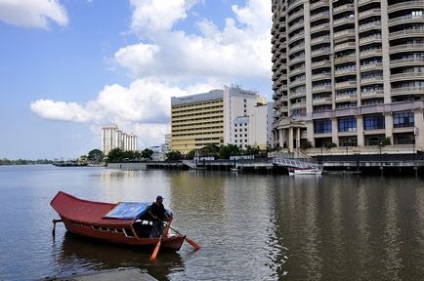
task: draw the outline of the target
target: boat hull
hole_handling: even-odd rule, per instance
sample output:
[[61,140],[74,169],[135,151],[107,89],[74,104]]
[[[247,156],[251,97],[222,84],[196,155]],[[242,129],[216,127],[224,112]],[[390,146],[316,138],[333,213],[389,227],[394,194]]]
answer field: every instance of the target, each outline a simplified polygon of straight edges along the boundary
[[[136,236],[131,228],[122,228],[120,229],[113,226],[104,225],[100,226],[89,225],[77,222],[61,217],[67,231],[73,234],[94,240],[99,242],[123,245],[134,247],[149,249],[154,248],[158,242],[160,238],[140,238]],[[181,235],[176,234],[174,235],[170,235],[161,238],[161,250],[178,251],[182,247],[185,237]]]

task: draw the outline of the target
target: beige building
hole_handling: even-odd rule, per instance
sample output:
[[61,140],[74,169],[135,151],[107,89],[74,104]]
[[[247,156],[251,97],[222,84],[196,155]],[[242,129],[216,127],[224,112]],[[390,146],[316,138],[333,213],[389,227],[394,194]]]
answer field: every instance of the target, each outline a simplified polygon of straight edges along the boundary
[[107,126],[102,128],[102,150],[105,156],[114,148],[119,148],[125,151],[137,151],[137,136],[127,134],[123,132],[115,125],[110,125],[112,126]]
[[[171,149],[185,154],[194,149],[199,149],[208,145],[219,145],[235,144],[242,148],[246,148],[247,145],[255,145],[265,149],[271,142],[272,116],[272,105],[267,104],[264,98],[258,96],[257,92],[253,91],[244,90],[238,87],[224,87],[224,90],[214,90],[207,93],[183,97],[171,97],[171,104],[172,109],[171,116]],[[266,112],[263,108],[271,110]]]
[[336,1],[320,0],[292,0],[286,1],[272,0],[273,15],[272,42],[273,81],[275,118],[274,126],[274,144],[291,150],[308,141],[315,147],[322,147],[329,143],[333,143],[339,146],[369,147],[381,145],[382,141],[389,139],[392,146],[407,147],[411,146],[422,147],[424,143],[424,124],[423,120],[424,96],[424,1],[391,0],[387,1],[363,0],[340,0]]

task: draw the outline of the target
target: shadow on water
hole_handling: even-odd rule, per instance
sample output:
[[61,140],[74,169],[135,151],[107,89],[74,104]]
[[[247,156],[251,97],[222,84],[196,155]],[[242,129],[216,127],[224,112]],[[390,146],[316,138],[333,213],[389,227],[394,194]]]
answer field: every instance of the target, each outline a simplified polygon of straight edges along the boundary
[[158,280],[170,280],[167,276],[173,272],[184,270],[184,264],[182,258],[178,253],[170,252],[160,252],[157,258],[153,263],[149,261],[151,253],[149,250],[143,250],[127,247],[122,247],[115,245],[93,241],[71,233],[67,232],[64,235],[62,244],[59,250],[58,261],[61,266],[63,273],[60,275],[68,275],[85,273],[94,271],[115,269],[122,268],[137,268],[149,274]]

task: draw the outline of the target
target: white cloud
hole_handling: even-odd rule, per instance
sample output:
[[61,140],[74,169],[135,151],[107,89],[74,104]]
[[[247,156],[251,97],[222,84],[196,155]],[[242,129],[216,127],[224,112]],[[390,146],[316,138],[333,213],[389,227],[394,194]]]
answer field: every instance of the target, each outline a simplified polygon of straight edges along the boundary
[[227,85],[249,83],[254,87],[264,85],[270,86],[271,74],[270,30],[271,22],[271,1],[254,0],[246,1],[246,7],[232,6],[234,17],[225,19],[225,26],[221,31],[211,20],[201,19],[195,24],[200,32],[195,35],[187,31],[175,30],[175,24],[186,19],[189,10],[193,8],[197,1],[193,0],[129,0],[134,9],[131,26],[131,31],[141,37],[139,44],[124,46],[115,52],[114,57],[117,64],[127,70],[134,80],[128,87],[120,85],[107,85],[98,95],[96,99],[88,102],[84,105],[47,100],[38,100],[31,104],[31,109],[38,115],[44,118],[69,121],[86,122],[101,125],[116,124],[126,132],[138,134],[140,147],[163,144],[165,133],[169,133],[171,97],[203,93]]
[[28,0],[24,1],[8,0],[0,0],[0,20],[8,24],[25,27],[44,28],[48,28],[50,20],[61,26],[66,26],[68,22],[68,19],[66,11],[62,5],[60,4],[58,0]]
[[131,29],[141,34],[145,32],[147,36],[162,31],[171,29],[175,23],[186,18],[187,14],[185,13],[197,2],[194,0],[129,0],[134,10],[132,17]]
[[91,123],[99,127],[111,124],[116,124],[123,130],[128,133],[133,133],[139,136],[140,143],[149,146],[155,145],[163,143],[165,134],[170,133],[169,129],[171,105],[171,96],[183,96],[211,90],[210,84],[200,84],[190,85],[185,88],[174,85],[165,81],[148,78],[135,80],[129,87],[124,87],[116,84],[112,85],[107,85],[98,95],[97,99],[90,101],[84,105],[80,105],[76,103],[69,103],[44,99],[37,100],[31,104],[31,110],[40,117],[53,120]]
[[271,73],[271,37],[270,33],[271,19],[271,4],[266,1],[256,0],[247,1],[246,7],[231,6],[236,17],[226,19],[225,27],[221,32],[213,22],[205,19],[197,23],[201,35],[189,34],[183,31],[173,31],[172,26],[179,20],[184,19],[187,13],[186,9],[193,6],[193,1],[171,1],[173,9],[162,9],[163,1],[131,1],[135,8],[132,25],[132,29],[135,33],[149,36],[149,43],[143,42],[122,48],[115,53],[116,62],[122,67],[126,68],[134,78],[147,77],[165,76],[169,79],[184,81],[218,78],[230,83],[242,80],[258,81],[262,80],[269,84]]
[[31,110],[38,115],[43,118],[47,119],[67,121],[82,122],[86,122],[91,121],[90,115],[83,106],[76,103],[68,103],[59,101],[55,101],[47,99],[42,99],[36,101],[31,104]]

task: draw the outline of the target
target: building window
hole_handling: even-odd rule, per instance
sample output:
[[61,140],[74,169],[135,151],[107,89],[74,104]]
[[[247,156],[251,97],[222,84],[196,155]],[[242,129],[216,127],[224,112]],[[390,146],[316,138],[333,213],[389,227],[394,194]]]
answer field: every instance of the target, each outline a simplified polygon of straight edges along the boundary
[[364,119],[364,130],[374,130],[385,129],[385,120],[383,115],[373,115],[369,116],[365,116]]
[[314,133],[317,134],[327,133],[331,133],[332,131],[331,121],[329,120],[317,120],[315,121],[314,122]]
[[394,128],[410,127],[414,127],[414,116],[413,112],[400,112],[396,113],[393,113],[393,122]]
[[340,118],[338,121],[338,131],[341,132],[347,132],[356,131],[357,127],[356,119],[353,117],[350,117],[346,118]]

